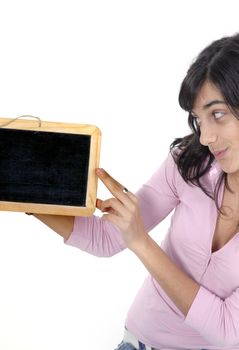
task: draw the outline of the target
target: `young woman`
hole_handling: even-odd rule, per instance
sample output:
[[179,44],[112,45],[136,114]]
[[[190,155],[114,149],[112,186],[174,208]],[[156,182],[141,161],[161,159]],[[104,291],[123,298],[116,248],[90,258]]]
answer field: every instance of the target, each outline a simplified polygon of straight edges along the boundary
[[[172,143],[168,157],[148,181],[136,194],[130,192],[102,169],[96,171],[99,178],[111,192],[113,197],[106,200],[97,199],[97,207],[104,213],[102,217],[57,217],[46,215],[35,215],[65,238],[66,243],[100,256],[112,256],[127,247],[134,252],[149,271],[149,275],[136,296],[126,318],[124,339],[117,349],[239,349],[239,159],[239,34],[217,40],[203,50],[189,69],[181,87],[179,98],[180,106],[189,113],[188,121],[193,133]],[[170,227],[161,247],[149,236],[149,231],[165,218],[174,209]]]

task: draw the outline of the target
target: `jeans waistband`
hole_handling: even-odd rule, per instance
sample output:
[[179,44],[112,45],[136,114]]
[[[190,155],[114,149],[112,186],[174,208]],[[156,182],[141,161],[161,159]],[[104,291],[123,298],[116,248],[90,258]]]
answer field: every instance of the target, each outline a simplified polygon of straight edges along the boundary
[[141,345],[140,346],[140,341],[130,332],[126,329],[125,330],[123,340],[124,342],[129,343],[132,345],[138,350],[142,349],[142,345],[144,345],[145,349],[146,350],[152,350],[154,349],[149,346],[147,346],[141,343]]

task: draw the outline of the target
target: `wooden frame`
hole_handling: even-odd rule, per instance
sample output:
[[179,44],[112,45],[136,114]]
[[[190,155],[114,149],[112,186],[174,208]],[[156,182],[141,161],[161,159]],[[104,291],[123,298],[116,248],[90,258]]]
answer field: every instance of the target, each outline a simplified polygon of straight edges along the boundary
[[79,216],[87,216],[92,215],[95,209],[97,188],[97,177],[95,174],[95,170],[99,165],[101,134],[100,129],[93,125],[81,124],[71,124],[56,122],[51,122],[41,121],[40,126],[36,120],[17,120],[4,118],[0,118],[0,128],[35,131],[45,131],[57,133],[61,133],[85,135],[90,135],[90,151],[88,172],[88,176],[86,198],[86,206],[82,207],[63,205],[31,203],[0,201],[0,210],[3,211],[30,212],[38,214],[45,214]]

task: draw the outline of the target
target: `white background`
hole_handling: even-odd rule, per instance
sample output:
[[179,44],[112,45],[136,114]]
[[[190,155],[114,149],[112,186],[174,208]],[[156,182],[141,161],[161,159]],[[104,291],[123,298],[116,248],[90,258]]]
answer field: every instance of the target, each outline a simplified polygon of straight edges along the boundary
[[[27,0],[0,0],[0,117],[16,117],[22,114],[32,114],[48,121],[76,122],[97,125],[102,132],[101,165],[132,191],[136,191],[140,185],[148,179],[167,154],[169,146],[173,139],[188,133],[186,113],[180,110],[177,99],[180,84],[192,59],[211,41],[238,31],[238,1],[203,0],[157,1],[123,0],[119,1]],[[121,340],[126,313],[147,272],[133,253],[126,251],[109,259],[97,258],[63,244],[62,238],[35,219],[22,213],[11,213],[1,212],[0,249],[0,350],[74,350],[78,349],[95,350],[113,350]],[[166,233],[168,221],[154,229],[152,235],[160,242]],[[106,198],[110,195],[100,183],[98,197]]]

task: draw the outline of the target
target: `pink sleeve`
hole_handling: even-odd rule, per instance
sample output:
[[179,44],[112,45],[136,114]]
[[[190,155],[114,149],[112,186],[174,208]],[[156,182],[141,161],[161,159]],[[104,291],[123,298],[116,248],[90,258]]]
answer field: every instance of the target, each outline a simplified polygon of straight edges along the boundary
[[[142,216],[146,229],[150,230],[169,214],[179,201],[176,191],[176,182],[179,177],[174,161],[172,159],[171,154],[168,157],[145,185],[142,186],[136,194],[138,198]],[[79,248],[97,256],[111,256],[126,248],[118,228],[112,224],[96,216],[92,216],[90,217],[76,217],[75,220],[73,231],[70,237],[65,243]]]
[[206,339],[215,346],[224,347],[229,347],[234,345],[238,345],[239,339],[239,287],[228,297],[224,300],[220,298],[205,288],[201,286],[186,317],[184,322],[189,326],[196,330]]
[[93,255],[101,257],[109,257],[119,252],[125,248],[125,244],[124,243],[119,230],[115,225],[96,216],[89,217],[76,217],[75,220],[73,230],[68,240],[65,241],[66,244],[79,248]]
[[178,171],[177,167],[170,153],[165,161],[161,165],[147,182],[137,191],[136,196],[138,197],[145,228],[149,231],[152,229],[164,219],[179,203],[179,197],[185,184],[185,183]]

